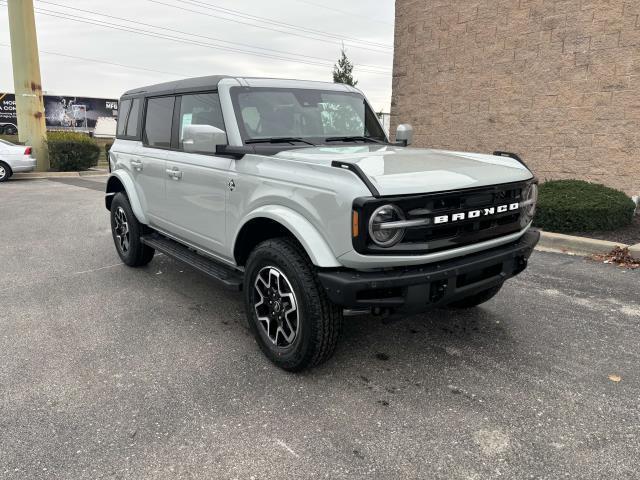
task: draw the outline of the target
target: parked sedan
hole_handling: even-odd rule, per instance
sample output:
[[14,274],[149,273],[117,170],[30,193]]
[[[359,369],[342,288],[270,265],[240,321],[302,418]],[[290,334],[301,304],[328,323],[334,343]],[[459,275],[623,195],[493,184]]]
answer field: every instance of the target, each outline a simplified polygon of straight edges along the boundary
[[28,172],[34,170],[36,163],[36,159],[32,157],[32,148],[28,146],[15,145],[4,140],[0,140],[0,183],[8,180],[14,173],[21,172]]

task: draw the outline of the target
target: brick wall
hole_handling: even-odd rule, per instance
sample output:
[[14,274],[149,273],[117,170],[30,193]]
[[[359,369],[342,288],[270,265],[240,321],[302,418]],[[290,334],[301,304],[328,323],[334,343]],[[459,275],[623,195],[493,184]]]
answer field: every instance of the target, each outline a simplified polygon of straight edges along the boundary
[[391,114],[392,132],[399,122],[413,124],[416,146],[486,152],[506,150],[519,153],[541,179],[580,178],[607,184],[634,195],[640,192],[640,0],[396,0],[396,22],[393,90]]

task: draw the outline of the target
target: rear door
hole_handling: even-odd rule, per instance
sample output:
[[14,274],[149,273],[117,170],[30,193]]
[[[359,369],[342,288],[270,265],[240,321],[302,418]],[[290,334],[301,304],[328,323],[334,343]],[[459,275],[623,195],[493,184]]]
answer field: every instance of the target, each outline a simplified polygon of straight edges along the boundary
[[170,231],[187,242],[213,253],[224,255],[226,230],[226,205],[231,158],[218,156],[213,152],[186,153],[183,149],[183,133],[185,126],[192,124],[211,125],[225,130],[219,98],[217,92],[204,92],[193,94],[184,94],[176,99],[174,127],[174,141],[172,150],[167,152],[166,175],[166,198],[167,210],[166,221],[171,224]]
[[[124,99],[120,102],[117,129],[117,139],[110,151],[110,167],[114,170],[124,169],[128,171],[133,179],[137,195],[140,201],[142,209],[148,219],[150,224],[155,225],[164,199],[164,187],[163,166],[158,163],[163,161],[164,150],[150,149],[144,146],[144,128],[143,113],[145,102],[144,97]],[[171,127],[171,115],[169,115],[169,130]]]
[[151,224],[158,227],[163,228],[167,225],[166,219],[167,215],[165,191],[166,167],[167,154],[171,146],[171,135],[175,97],[170,96],[146,98],[142,132],[142,141],[135,153],[135,163],[133,167],[136,180],[136,185],[139,190],[142,206],[146,212]]

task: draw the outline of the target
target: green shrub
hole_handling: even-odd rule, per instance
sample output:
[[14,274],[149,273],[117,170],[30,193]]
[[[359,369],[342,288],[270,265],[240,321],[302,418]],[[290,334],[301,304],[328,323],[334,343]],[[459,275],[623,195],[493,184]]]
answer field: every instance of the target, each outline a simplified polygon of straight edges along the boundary
[[85,170],[91,167],[96,166],[101,152],[100,148],[95,140],[87,135],[75,132],[49,132],[47,140],[50,160],[52,168],[61,171],[72,171]]
[[635,208],[634,202],[622,192],[602,185],[578,180],[558,180],[545,182],[540,186],[537,213],[534,221],[535,225],[552,232],[580,232],[600,230],[613,230],[631,224]]

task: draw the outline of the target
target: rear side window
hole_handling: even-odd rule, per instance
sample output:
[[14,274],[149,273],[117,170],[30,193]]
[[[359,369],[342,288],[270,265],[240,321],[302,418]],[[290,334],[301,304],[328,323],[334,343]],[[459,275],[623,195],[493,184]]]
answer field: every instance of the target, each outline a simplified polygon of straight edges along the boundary
[[130,112],[128,118],[126,130],[126,137],[138,137],[138,128],[139,118],[141,107],[141,98],[137,98],[133,100]]
[[179,128],[179,148],[183,149],[184,128],[189,125],[210,125],[225,131],[225,128],[219,98],[217,93],[202,93],[182,96],[180,105]]
[[174,104],[174,97],[161,97],[157,98],[148,98],[147,103],[144,130],[144,143],[150,147],[163,148],[169,148],[171,144],[171,133]]
[[124,136],[126,129],[126,124],[129,111],[131,104],[131,100],[125,100],[120,103],[118,111],[117,136]]

